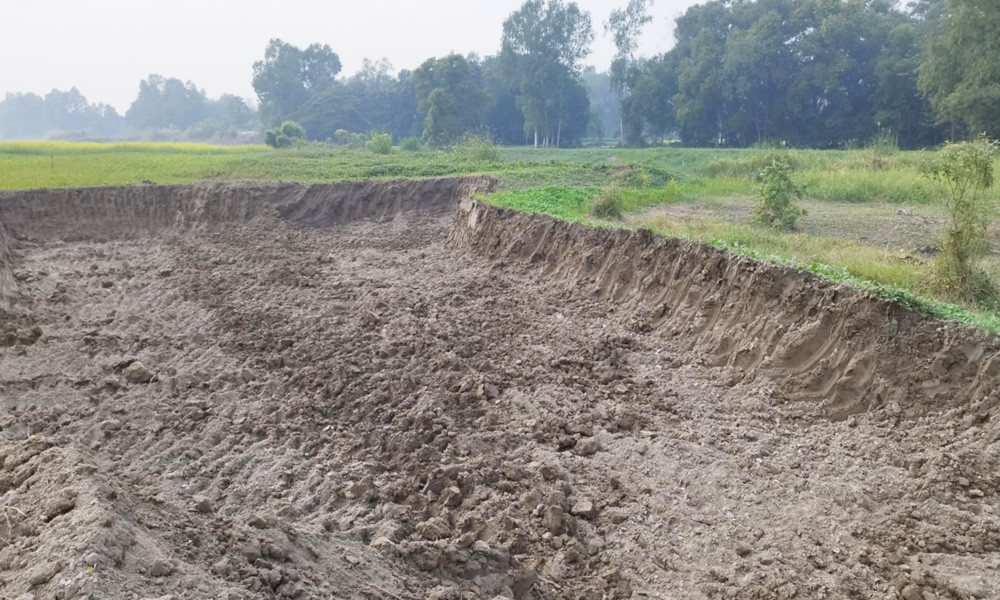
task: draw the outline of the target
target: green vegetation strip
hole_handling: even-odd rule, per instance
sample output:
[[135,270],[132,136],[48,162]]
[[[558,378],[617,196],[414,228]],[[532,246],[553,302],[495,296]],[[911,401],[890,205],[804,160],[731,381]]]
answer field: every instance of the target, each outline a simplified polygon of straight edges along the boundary
[[[916,294],[911,289],[919,285],[919,278],[914,276],[914,271],[902,265],[891,271],[880,270],[864,257],[854,266],[874,274],[903,282],[908,287],[858,276],[847,266],[835,267],[816,261],[804,261],[798,258],[769,252],[747,245],[743,241],[791,236],[803,238],[807,236],[769,232],[746,226],[727,226],[722,231],[724,237],[712,236],[720,229],[708,228],[695,235],[669,228],[657,227],[655,221],[642,220],[632,223],[637,226],[648,226],[659,235],[666,237],[677,237],[707,244],[758,260],[810,273],[824,280],[846,285],[867,292],[884,301],[939,318],[964,323],[995,333],[1000,333],[1000,315],[991,312],[970,310],[954,304]],[[597,219],[590,217],[590,209],[599,192],[597,188],[570,188],[558,186],[549,186],[544,188],[524,190],[508,190],[487,196],[483,199],[493,205],[525,212],[546,214],[566,221],[601,227],[625,227],[622,223]],[[625,211],[631,211],[650,205],[642,190],[624,190],[622,195]],[[821,238],[809,238],[815,244],[844,244],[844,240],[825,240]],[[866,248],[860,245],[847,243],[856,250]]]

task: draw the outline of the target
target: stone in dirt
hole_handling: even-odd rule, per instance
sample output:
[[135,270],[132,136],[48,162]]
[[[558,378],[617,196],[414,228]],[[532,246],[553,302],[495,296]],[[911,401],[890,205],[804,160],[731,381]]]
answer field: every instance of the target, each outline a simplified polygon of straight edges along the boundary
[[33,586],[41,585],[51,580],[62,568],[61,563],[50,561],[44,561],[28,569],[27,577],[28,583]]
[[558,535],[562,531],[563,525],[563,509],[557,506],[547,506],[543,514],[542,523],[544,528],[554,535]]
[[460,505],[463,499],[463,495],[459,487],[452,486],[442,491],[442,496],[445,506],[454,508]]
[[203,495],[196,495],[192,497],[192,505],[197,512],[206,514],[213,513],[214,509],[211,500],[207,497]]
[[580,456],[591,456],[597,453],[601,448],[599,441],[593,438],[588,438],[580,440],[575,446],[573,451]]
[[149,568],[149,574],[153,577],[165,577],[171,575],[174,570],[173,566],[168,562],[163,560],[155,560]]
[[435,517],[416,525],[416,532],[425,540],[433,541],[446,538],[451,535],[451,528],[446,518],[439,517]]
[[153,378],[154,374],[142,363],[138,361],[134,361],[123,371],[124,376],[129,383],[142,384],[149,383]]
[[68,513],[76,507],[76,503],[74,498],[65,496],[61,496],[52,499],[46,503],[43,509],[44,521],[50,521],[58,516]]
[[571,515],[578,516],[589,519],[594,518],[599,513],[591,499],[582,499],[573,504],[571,511]]

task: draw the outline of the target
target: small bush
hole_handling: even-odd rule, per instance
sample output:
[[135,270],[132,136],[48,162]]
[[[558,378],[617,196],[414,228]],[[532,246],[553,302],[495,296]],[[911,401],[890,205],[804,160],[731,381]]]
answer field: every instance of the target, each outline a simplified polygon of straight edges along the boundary
[[947,145],[924,165],[924,174],[939,186],[949,218],[943,237],[936,265],[939,282],[945,293],[965,300],[991,304],[996,301],[996,289],[977,265],[989,250],[986,236],[991,214],[990,198],[986,192],[994,183],[994,159],[998,152],[998,142],[984,138],[976,141]]
[[407,152],[418,152],[421,148],[421,143],[419,138],[415,137],[409,137],[401,140],[400,143],[400,150]]
[[619,188],[605,188],[599,192],[590,207],[590,215],[596,218],[608,220],[621,220],[623,211],[622,192]]
[[381,133],[373,135],[372,139],[367,142],[366,146],[369,152],[376,154],[387,155],[391,153],[392,149],[392,135],[385,133]]
[[454,148],[454,152],[464,159],[477,162],[492,163],[496,163],[500,161],[499,147],[495,144],[491,136],[486,131],[481,131],[476,133],[467,133],[459,144]]
[[755,208],[752,221],[757,224],[784,230],[789,230],[793,229],[798,218],[804,214],[804,210],[794,204],[793,200],[803,197],[803,188],[791,178],[792,167],[789,163],[778,159],[774,159],[760,173],[756,179],[761,185],[758,192],[758,204]]

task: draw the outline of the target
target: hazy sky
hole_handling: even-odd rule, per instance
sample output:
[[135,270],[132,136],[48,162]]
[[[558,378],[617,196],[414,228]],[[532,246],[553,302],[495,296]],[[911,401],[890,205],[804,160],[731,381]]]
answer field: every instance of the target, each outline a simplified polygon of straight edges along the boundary
[[[152,73],[192,81],[212,97],[228,92],[249,98],[254,96],[250,81],[253,61],[261,58],[269,38],[277,37],[301,47],[314,42],[327,43],[340,56],[346,75],[356,72],[364,58],[388,58],[395,68],[414,68],[427,58],[452,53],[490,55],[499,50],[503,19],[522,4],[521,0],[0,0],[0,97],[11,91],[44,94],[54,88],[65,90],[75,86],[92,102],[108,102],[123,112],[136,97],[139,81]],[[639,52],[650,56],[672,46],[672,21],[690,6],[705,0],[654,0],[653,21],[647,28]],[[612,41],[603,35],[603,24],[611,10],[626,5],[628,0],[576,0],[581,7],[591,13],[597,36],[589,62],[602,70],[608,67],[614,51]]]

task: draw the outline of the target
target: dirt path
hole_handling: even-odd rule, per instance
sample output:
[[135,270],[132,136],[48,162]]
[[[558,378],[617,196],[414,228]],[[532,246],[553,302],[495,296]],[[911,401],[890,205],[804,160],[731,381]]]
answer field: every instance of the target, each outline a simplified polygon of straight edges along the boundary
[[15,273],[22,299],[2,315],[0,335],[0,597],[18,598],[477,598],[991,598],[1000,595],[999,452],[989,414],[950,404],[909,416],[897,405],[857,401],[871,409],[835,422],[791,399],[772,379],[744,377],[668,329],[650,327],[646,308],[616,301],[598,286],[558,276],[539,265],[456,243],[451,213],[375,215],[378,219],[290,219],[313,211],[258,211],[245,221],[133,240],[21,242]]

